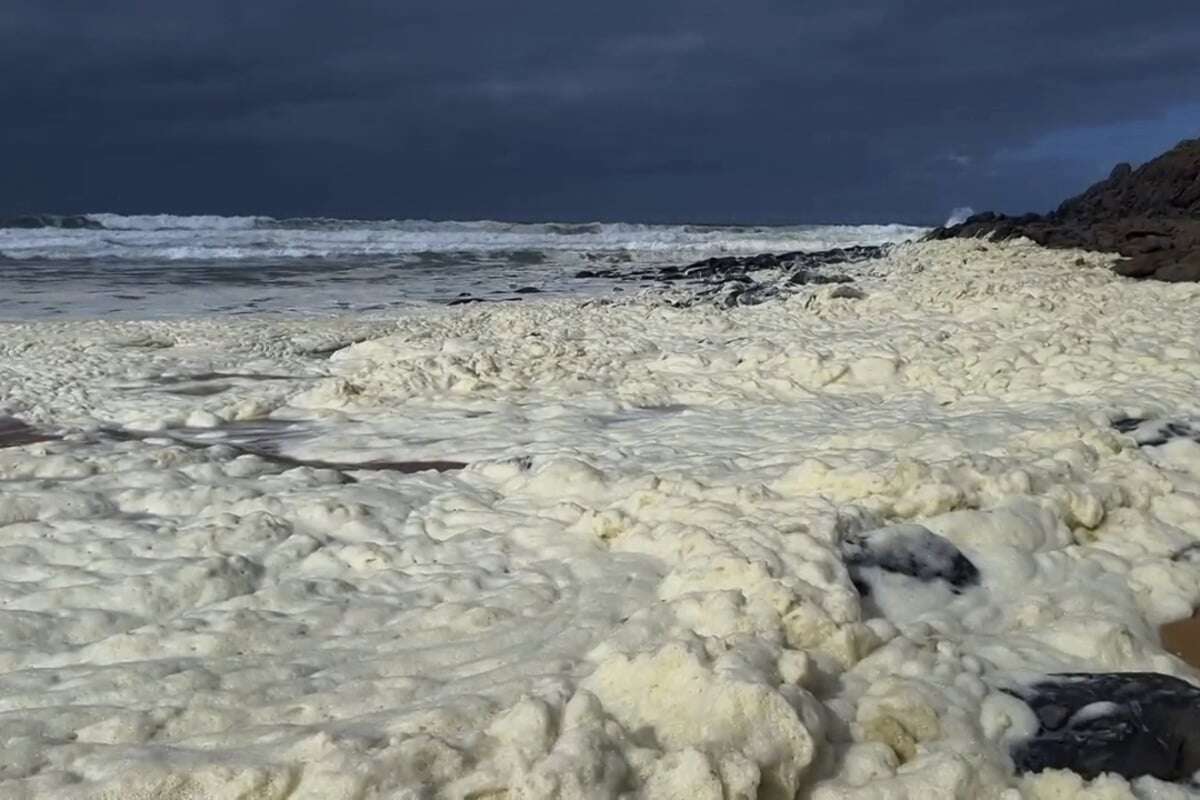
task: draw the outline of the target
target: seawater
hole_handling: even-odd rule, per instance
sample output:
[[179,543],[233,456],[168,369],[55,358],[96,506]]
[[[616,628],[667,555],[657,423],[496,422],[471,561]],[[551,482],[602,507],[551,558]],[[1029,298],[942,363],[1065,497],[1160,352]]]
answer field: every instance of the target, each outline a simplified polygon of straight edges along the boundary
[[902,226],[836,226],[744,227],[472,222],[289,220],[249,218],[96,215],[89,218],[99,229],[0,229],[0,319],[173,317],[212,314],[305,314],[388,313],[470,297],[495,301],[520,299],[519,288],[555,296],[620,294],[633,289],[618,280],[573,278],[579,271],[684,264],[713,255],[824,249],[851,244],[880,244],[916,237],[921,229]]

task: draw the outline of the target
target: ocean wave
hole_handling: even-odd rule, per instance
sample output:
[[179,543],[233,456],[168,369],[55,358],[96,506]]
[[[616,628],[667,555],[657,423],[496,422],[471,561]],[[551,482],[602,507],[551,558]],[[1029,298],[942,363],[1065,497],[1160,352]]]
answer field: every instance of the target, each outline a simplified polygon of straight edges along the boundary
[[83,218],[99,228],[59,224],[0,229],[0,257],[11,259],[103,259],[188,261],[368,257],[430,252],[575,251],[579,252],[622,251],[749,254],[761,252],[826,249],[854,244],[885,244],[918,237],[925,229],[902,225],[834,226],[716,226],[613,223],[510,223],[493,221],[439,222],[424,220],[365,221],[326,219],[276,219],[269,217],[242,217],[90,214]]
[[273,218],[261,216],[235,216],[197,215],[181,216],[165,214],[147,215],[124,215],[105,213],[92,213],[85,216],[111,231],[160,231],[183,230],[207,231],[249,230],[274,222]]
[[0,218],[0,229],[15,229],[24,230],[48,228],[65,229],[103,229],[103,224],[87,215],[29,214]]

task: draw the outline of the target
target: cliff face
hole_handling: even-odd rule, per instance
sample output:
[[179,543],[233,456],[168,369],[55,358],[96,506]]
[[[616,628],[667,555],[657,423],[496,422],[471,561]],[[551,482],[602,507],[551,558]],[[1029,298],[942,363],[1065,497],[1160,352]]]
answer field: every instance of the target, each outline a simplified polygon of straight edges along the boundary
[[1174,281],[1200,281],[1200,139],[1185,140],[1171,150],[1134,170],[1127,164],[1116,165],[1109,177],[1061,204],[1055,211],[1044,215],[1030,214],[1016,217],[991,213],[977,214],[959,225],[933,230],[928,239],[987,236],[1002,239],[1025,236],[1047,247],[1073,247],[1116,252],[1129,258],[1114,267],[1118,273],[1132,277]]

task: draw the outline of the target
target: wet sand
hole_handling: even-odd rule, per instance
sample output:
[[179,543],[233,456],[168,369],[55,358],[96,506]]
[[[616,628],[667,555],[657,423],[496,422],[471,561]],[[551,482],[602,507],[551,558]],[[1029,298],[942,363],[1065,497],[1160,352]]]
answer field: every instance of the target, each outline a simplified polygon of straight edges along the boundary
[[1182,659],[1195,668],[1200,669],[1200,609],[1190,617],[1166,624],[1160,627],[1160,632],[1164,648]]

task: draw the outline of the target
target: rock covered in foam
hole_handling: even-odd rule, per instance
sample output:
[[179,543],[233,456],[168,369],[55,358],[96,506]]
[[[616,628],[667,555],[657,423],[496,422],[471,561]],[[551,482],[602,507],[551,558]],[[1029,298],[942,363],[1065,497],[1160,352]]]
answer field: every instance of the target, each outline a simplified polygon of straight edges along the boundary
[[1112,426],[1118,431],[1132,436],[1140,447],[1154,447],[1163,445],[1175,440],[1185,439],[1200,443],[1200,428],[1186,421],[1142,418],[1136,417],[1122,417],[1113,421]]
[[1110,771],[1131,779],[1147,775],[1169,781],[1190,780],[1200,769],[1200,689],[1178,678],[1154,673],[1120,673],[1098,674],[1073,673],[1057,675],[1026,688],[1011,690],[1033,709],[1040,725],[1033,737],[1014,746],[1012,757],[1019,772],[1039,772],[1049,769],[1067,769],[1089,779]]
[[939,582],[945,585],[952,594],[960,594],[965,588],[979,584],[980,578],[978,569],[954,544],[921,525],[906,524],[876,530],[863,535],[847,537],[842,541],[841,552],[857,588],[864,594],[870,594],[873,581],[878,581],[884,574],[906,576],[923,583]]
[[[787,296],[804,286],[851,283],[855,278],[843,271],[829,270],[883,258],[889,250],[883,246],[851,246],[814,252],[796,251],[773,254],[765,253],[752,256],[721,256],[708,258],[685,266],[654,267],[631,270],[581,270],[574,276],[579,279],[612,278],[637,282],[653,282],[661,286],[684,286],[692,290],[690,295],[673,303],[677,308],[710,303],[723,308],[758,305],[770,300]],[[861,299],[864,293],[843,287],[830,296],[845,299]],[[466,299],[451,302],[472,302]]]

